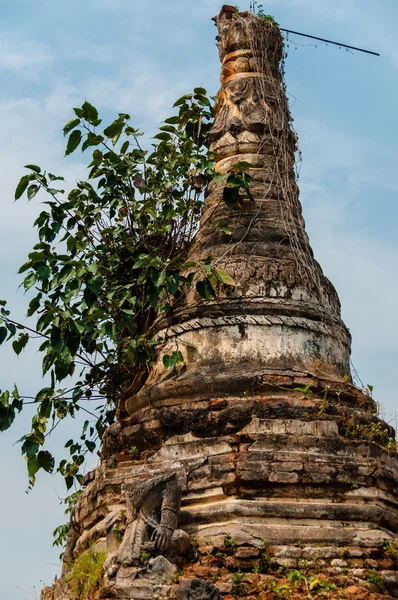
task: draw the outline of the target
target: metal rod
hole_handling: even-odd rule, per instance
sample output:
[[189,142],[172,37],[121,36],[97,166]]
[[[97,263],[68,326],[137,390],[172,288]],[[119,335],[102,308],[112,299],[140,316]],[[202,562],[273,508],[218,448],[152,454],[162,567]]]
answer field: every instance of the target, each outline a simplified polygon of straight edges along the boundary
[[282,28],[280,28],[282,31],[293,34],[309,38],[327,43],[333,44],[342,47],[377,56],[380,56],[380,54],[375,52],[355,47],[325,39],[317,37],[311,35],[298,32]]

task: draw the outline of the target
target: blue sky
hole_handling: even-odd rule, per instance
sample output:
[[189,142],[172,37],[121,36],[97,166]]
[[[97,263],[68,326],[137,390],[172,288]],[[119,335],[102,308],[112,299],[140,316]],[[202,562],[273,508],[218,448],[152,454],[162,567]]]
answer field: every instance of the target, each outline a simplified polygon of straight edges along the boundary
[[[374,385],[376,399],[383,404],[386,418],[395,424],[397,387],[395,378],[398,344],[397,178],[398,42],[396,35],[398,8],[397,0],[263,0],[264,8],[284,27],[379,51],[381,59],[347,51],[291,36],[286,81],[303,156],[300,184],[304,214],[315,254],[339,292],[345,321],[353,335],[353,361],[364,382]],[[131,113],[133,122],[152,136],[159,121],[168,117],[174,99],[200,85],[215,93],[218,87],[219,66],[214,38],[217,32],[210,18],[218,12],[222,2],[213,0],[70,0],[62,3],[46,0],[2,0],[0,31],[0,129],[3,141],[0,150],[1,207],[0,262],[0,298],[6,297],[22,319],[27,301],[17,288],[21,280],[15,274],[36,239],[32,223],[40,207],[20,201],[13,204],[13,191],[26,163],[33,162],[65,176],[71,186],[84,172],[84,163],[78,155],[63,160],[64,142],[60,129],[71,116],[71,106],[79,106],[86,99],[96,105],[108,120],[118,111]],[[22,418],[13,429],[0,437],[2,492],[0,496],[1,543],[0,548],[0,596],[6,600],[23,600],[36,597],[33,588],[39,590],[43,582],[50,583],[58,568],[58,551],[51,548],[53,528],[64,520],[57,496],[65,495],[61,482],[49,476],[41,476],[34,491],[27,496],[25,466],[18,446],[11,445],[24,433],[28,422]],[[18,360],[7,347],[0,348],[2,390],[16,382],[23,393],[36,392],[41,386],[38,356],[28,348]],[[241,11],[248,8],[249,0],[240,0]]]

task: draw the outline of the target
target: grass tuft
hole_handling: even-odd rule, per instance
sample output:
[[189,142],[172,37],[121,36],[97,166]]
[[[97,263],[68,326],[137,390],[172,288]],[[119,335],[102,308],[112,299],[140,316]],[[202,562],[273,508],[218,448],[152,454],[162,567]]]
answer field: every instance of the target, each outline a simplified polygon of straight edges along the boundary
[[71,591],[70,600],[89,600],[92,595],[99,589],[102,580],[103,566],[107,555],[105,551],[96,551],[91,547],[77,557],[68,576],[67,581]]

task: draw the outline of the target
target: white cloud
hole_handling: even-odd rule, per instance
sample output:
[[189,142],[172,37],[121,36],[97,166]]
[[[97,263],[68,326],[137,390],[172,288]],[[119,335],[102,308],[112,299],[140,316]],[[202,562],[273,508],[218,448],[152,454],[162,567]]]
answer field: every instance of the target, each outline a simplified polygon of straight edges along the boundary
[[49,65],[53,60],[49,50],[45,45],[30,41],[26,41],[14,39],[0,39],[0,68],[9,70],[21,75],[26,79],[37,79],[37,70]]

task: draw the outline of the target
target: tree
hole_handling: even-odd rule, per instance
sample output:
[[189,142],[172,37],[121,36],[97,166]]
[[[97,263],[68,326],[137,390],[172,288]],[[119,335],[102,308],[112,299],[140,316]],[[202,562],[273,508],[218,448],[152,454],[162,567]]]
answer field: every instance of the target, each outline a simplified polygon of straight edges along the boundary
[[[0,391],[0,432],[10,428],[17,414],[31,403],[37,408],[29,431],[20,441],[27,463],[30,485],[34,484],[37,472],[41,469],[50,473],[56,470],[63,475],[68,489],[82,480],[81,468],[86,454],[97,449],[106,426],[123,416],[123,398],[140,390],[163,343],[152,327],[159,314],[170,318],[174,305],[192,285],[207,300],[216,294],[217,287],[235,284],[226,272],[215,269],[210,262],[187,262],[189,249],[198,227],[203,201],[203,192],[214,171],[215,163],[208,149],[208,135],[212,122],[214,103],[203,88],[196,88],[193,93],[182,97],[174,104],[179,113],[166,120],[155,137],[151,153],[143,149],[139,141],[142,133],[130,125],[130,115],[121,114],[99,134],[98,129],[102,122],[95,107],[87,102],[74,110],[75,116],[62,130],[68,137],[65,156],[79,149],[92,152],[87,181],[81,181],[67,194],[57,187],[63,178],[44,171],[35,164],[25,165],[30,172],[22,177],[15,191],[16,201],[25,194],[30,202],[40,190],[47,195],[46,208],[35,221],[39,240],[18,273],[24,273],[23,288],[37,292],[28,305],[27,317],[37,316],[36,324],[32,326],[14,321],[5,301],[0,301],[0,343],[11,341],[14,352],[19,355],[32,337],[41,337],[42,371],[49,379],[49,384],[32,397],[21,397],[16,385],[13,391]],[[70,455],[57,463],[45,446],[46,439],[63,419],[75,417],[80,410],[87,414],[79,440],[66,440],[65,447]],[[228,207],[233,209],[239,201],[239,189],[243,187],[250,196],[248,165],[241,163],[230,174],[214,176],[225,180],[224,197]],[[172,368],[184,359],[179,351],[163,357],[165,368]]]

